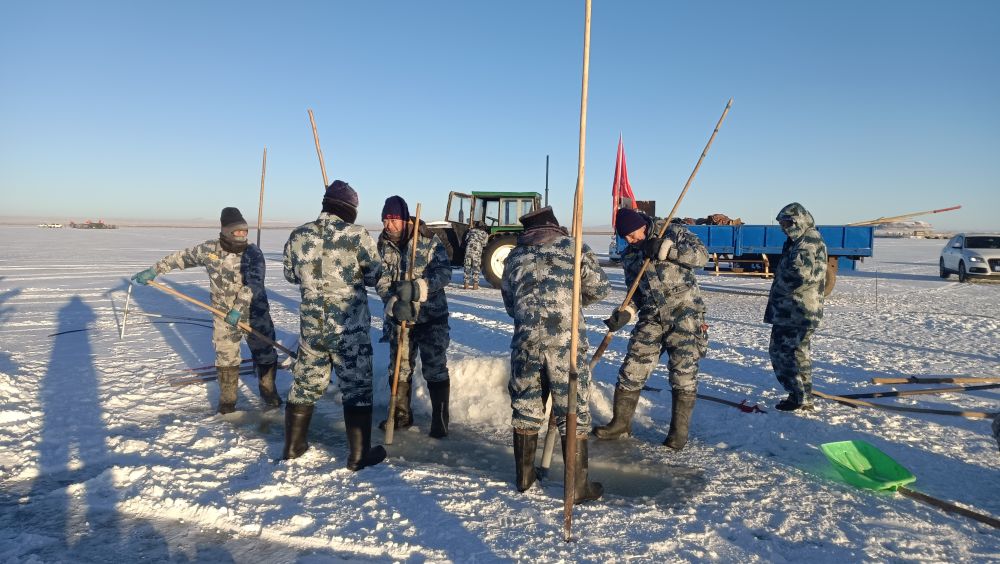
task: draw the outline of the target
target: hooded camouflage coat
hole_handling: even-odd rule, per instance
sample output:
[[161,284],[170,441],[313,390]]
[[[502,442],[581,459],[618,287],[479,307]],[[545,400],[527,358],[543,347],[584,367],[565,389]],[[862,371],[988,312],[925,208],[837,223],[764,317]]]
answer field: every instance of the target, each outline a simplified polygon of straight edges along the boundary
[[811,215],[800,203],[790,203],[779,212],[777,220],[790,220],[793,224],[784,230],[788,238],[784,244],[781,258],[776,268],[764,317],[765,324],[802,327],[817,327],[823,315],[824,293],[826,283],[827,249]]

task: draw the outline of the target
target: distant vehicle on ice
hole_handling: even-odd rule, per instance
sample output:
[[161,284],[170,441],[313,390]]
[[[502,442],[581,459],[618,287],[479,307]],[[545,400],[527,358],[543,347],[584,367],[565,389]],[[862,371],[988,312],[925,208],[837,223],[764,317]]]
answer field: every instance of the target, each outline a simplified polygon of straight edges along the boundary
[[117,225],[109,224],[104,223],[102,219],[97,222],[93,222],[90,220],[85,221],[87,222],[81,223],[70,222],[69,226],[72,228],[81,229],[116,229],[119,227]]
[[946,279],[953,273],[957,274],[960,282],[966,282],[971,277],[979,277],[1000,278],[1000,234],[994,233],[961,233],[951,238],[941,252],[939,261],[940,277]]
[[56,223],[42,223],[37,225],[37,227],[44,228],[62,228],[63,226],[62,224]]

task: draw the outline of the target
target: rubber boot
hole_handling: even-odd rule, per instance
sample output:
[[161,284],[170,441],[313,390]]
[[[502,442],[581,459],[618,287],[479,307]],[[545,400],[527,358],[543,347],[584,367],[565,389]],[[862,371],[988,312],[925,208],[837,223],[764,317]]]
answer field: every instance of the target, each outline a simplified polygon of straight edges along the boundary
[[516,487],[519,492],[523,492],[529,489],[536,480],[537,476],[534,463],[537,448],[538,436],[538,432],[523,431],[515,428],[513,432],[513,443],[516,477]]
[[387,454],[383,446],[379,445],[373,448],[371,446],[372,406],[354,407],[344,406],[344,418],[349,448],[349,453],[346,467],[355,472],[367,467],[377,465],[385,459]]
[[303,454],[309,447],[307,440],[308,429],[315,406],[311,404],[298,404],[288,403],[285,408],[285,441],[282,459],[287,460],[297,458]]
[[258,387],[261,398],[264,404],[265,410],[270,410],[281,406],[282,401],[276,390],[275,382],[276,370],[276,363],[256,365],[256,369],[258,377]]
[[430,396],[432,411],[431,427],[428,435],[435,438],[442,438],[448,436],[449,415],[450,379],[438,382],[427,382],[428,390]]
[[[413,425],[413,420],[411,408],[411,381],[404,381],[401,379],[397,382],[397,386],[394,416],[395,421],[394,428],[396,430],[405,429]],[[386,427],[386,419],[379,423],[378,427],[384,431]]]
[[[574,468],[575,480],[575,495],[574,504],[580,504],[599,499],[603,494],[604,489],[602,484],[598,482],[591,482],[589,479],[588,462],[588,439],[587,435],[578,435],[576,438],[576,452]],[[561,436],[564,462],[566,459],[567,436]]]
[[239,366],[217,366],[217,376],[220,392],[217,409],[217,413],[222,414],[234,413],[237,399],[237,390],[239,374]]
[[596,437],[603,440],[618,439],[623,435],[631,436],[631,422],[642,390],[628,391],[616,385],[613,402],[613,417],[607,425],[594,428],[593,433]]
[[463,288],[464,290],[468,290],[469,289],[469,285],[468,281],[465,281],[463,284]]
[[676,391],[672,393],[672,416],[668,434],[663,445],[675,450],[679,450],[683,449],[687,442],[691,416],[696,400],[696,392],[682,392]]
[[473,290],[478,290],[480,286],[479,283],[478,279],[474,281],[472,287]]

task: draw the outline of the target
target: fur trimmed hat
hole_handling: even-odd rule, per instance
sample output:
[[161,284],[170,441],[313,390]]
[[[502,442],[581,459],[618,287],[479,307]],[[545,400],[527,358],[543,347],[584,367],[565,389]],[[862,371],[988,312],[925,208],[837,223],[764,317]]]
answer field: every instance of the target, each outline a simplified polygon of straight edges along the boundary
[[554,214],[551,206],[546,206],[530,212],[524,215],[519,218],[520,223],[527,229],[548,225],[557,227],[561,226]]

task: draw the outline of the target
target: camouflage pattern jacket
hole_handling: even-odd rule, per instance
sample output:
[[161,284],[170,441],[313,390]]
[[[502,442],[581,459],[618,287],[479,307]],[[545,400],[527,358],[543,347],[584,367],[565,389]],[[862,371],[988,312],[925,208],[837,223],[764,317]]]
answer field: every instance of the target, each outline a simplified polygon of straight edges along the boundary
[[[704,312],[704,306],[693,269],[705,267],[708,259],[707,250],[699,238],[682,225],[674,223],[668,229],[664,236],[674,243],[665,260],[661,261],[653,259],[644,274],[633,297],[633,303],[641,316],[652,315],[661,310],[672,312],[681,304],[693,305],[700,311]],[[627,286],[633,284],[646,257],[640,245],[628,245],[622,255],[622,262]],[[647,237],[656,237],[662,228],[664,219],[645,217],[647,221]]]
[[[566,235],[562,228],[546,237],[539,237],[533,232],[555,231],[543,228],[526,231],[520,236],[517,245],[506,258],[501,290],[506,311],[514,320],[514,332],[510,349],[546,349],[550,347],[568,350],[569,339],[572,320],[574,239]],[[585,307],[606,297],[610,290],[610,283],[589,247],[584,245],[581,260],[581,306]],[[581,314],[578,326],[580,352],[585,351],[587,340],[586,327]]]
[[782,255],[776,268],[764,317],[765,323],[788,326],[817,327],[823,315],[824,296],[827,262],[827,249],[810,213],[800,204],[795,203],[785,207],[779,215],[786,214],[794,218],[793,225],[784,232],[789,236],[783,246]]
[[252,296],[252,289],[245,284],[241,271],[242,253],[231,253],[223,249],[218,239],[213,239],[187,249],[168,255],[156,263],[153,267],[158,274],[164,274],[176,269],[184,269],[203,265],[209,275],[211,300],[213,306],[225,313],[234,308],[246,316]]
[[330,333],[367,338],[371,323],[365,286],[375,286],[382,272],[375,241],[364,227],[346,222],[335,215],[324,212],[314,221],[303,225],[293,230],[284,249],[284,275],[287,281],[300,286],[301,295],[300,316],[300,331],[303,336],[320,335]]
[[[450,282],[452,273],[451,264],[445,247],[438,237],[421,222],[417,245],[416,263],[413,269],[413,280],[423,280],[427,286],[427,300],[420,303],[419,310],[415,323],[439,322],[448,318],[448,308],[445,289]],[[384,232],[379,236],[377,248],[382,258],[382,274],[376,286],[376,290],[384,304],[394,295],[395,282],[401,279],[407,279],[410,272],[410,262],[412,251],[412,239],[397,243],[389,239]]]
[[488,240],[489,236],[485,230],[477,228],[473,228],[468,230],[465,236],[466,255],[473,254],[481,254],[484,247]]

